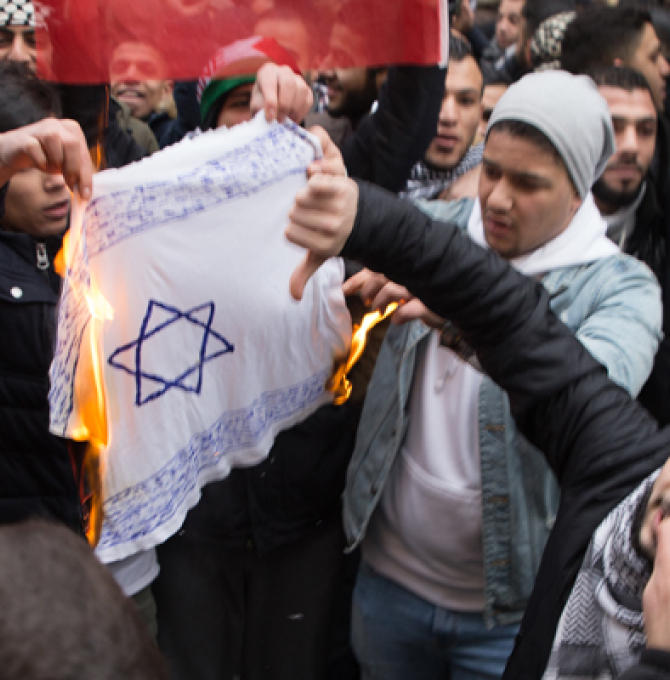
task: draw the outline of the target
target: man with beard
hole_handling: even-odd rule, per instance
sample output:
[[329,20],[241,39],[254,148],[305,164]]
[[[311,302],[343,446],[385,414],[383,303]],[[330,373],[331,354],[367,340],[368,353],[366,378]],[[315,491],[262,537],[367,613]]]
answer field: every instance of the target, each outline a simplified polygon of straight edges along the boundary
[[15,2],[7,0],[0,0],[0,60],[8,60],[27,64],[34,71],[36,67],[37,49],[35,30],[35,18],[32,3],[22,0]]
[[[662,54],[661,45],[652,23],[651,15],[645,10],[635,7],[596,7],[580,12],[566,31],[562,47],[562,67],[572,73],[592,73],[601,68],[611,66],[634,68],[644,76],[649,86],[657,113],[662,112],[665,98],[665,81],[670,69]],[[662,286],[664,305],[664,338],[657,354],[653,370],[648,381],[639,395],[639,400],[662,425],[670,423],[670,310],[667,306],[670,298],[670,278],[668,268],[668,249],[670,245],[670,130],[664,115],[658,115],[654,159],[647,174],[646,196],[640,206],[650,207],[647,213],[638,213],[636,242],[639,238],[643,244],[632,250],[633,243],[624,248],[646,262],[655,272]]]
[[653,218],[657,211],[653,185],[648,184],[647,177],[653,158],[656,141],[657,115],[649,87],[644,77],[637,71],[626,68],[608,67],[593,73],[593,77],[601,94],[608,103],[615,133],[617,150],[610,160],[603,174],[592,187],[596,204],[608,225],[608,236],[618,244],[623,251],[636,255],[655,269],[654,257],[659,257],[662,253],[652,251],[648,253],[649,241],[646,233],[659,225],[660,220]]
[[[338,68],[343,65],[366,63],[370,55],[369,47],[370,37],[366,31],[361,32],[360,26],[366,26],[371,12],[388,12],[388,6],[381,0],[376,0],[372,11],[369,3],[363,5],[356,0],[349,0],[340,9],[332,29],[328,54],[324,60],[320,74],[328,88],[329,105],[326,112],[309,114],[305,122],[307,126],[318,125],[324,127],[341,151],[349,176],[366,179],[395,192],[403,190],[413,167],[423,156],[435,133],[437,120],[444,91],[445,70],[436,66],[428,67],[404,65],[381,69],[361,68]],[[380,45],[391,41],[391,36],[376,35]],[[382,21],[379,30],[385,30]]]

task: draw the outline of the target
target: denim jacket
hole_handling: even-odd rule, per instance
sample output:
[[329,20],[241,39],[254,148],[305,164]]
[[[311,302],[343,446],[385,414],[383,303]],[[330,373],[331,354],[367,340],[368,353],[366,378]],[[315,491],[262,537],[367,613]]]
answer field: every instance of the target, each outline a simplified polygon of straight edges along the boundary
[[[478,407],[483,516],[483,543],[485,582],[485,620],[488,627],[516,622],[521,619],[558,506],[558,486],[542,455],[516,431],[506,395],[486,376],[480,386]],[[554,270],[541,281],[551,295],[553,312],[570,328],[619,385],[636,395],[649,375],[661,336],[662,307],[660,289],[652,272],[644,264],[627,255],[619,254],[588,264]],[[363,538],[409,424],[408,408],[417,348],[431,331],[419,321],[390,329],[382,346],[368,391],[344,495],[344,523],[349,549],[354,549]],[[466,199],[452,203],[437,201],[420,206],[434,218],[452,221],[465,229],[474,202]]]

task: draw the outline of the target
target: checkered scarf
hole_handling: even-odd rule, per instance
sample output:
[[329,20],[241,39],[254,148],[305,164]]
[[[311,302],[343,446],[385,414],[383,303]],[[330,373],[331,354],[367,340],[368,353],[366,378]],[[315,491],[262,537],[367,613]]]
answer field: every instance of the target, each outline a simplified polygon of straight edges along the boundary
[[422,161],[416,164],[412,170],[405,190],[399,194],[401,198],[414,200],[419,199],[431,200],[436,198],[447,188],[457,180],[482,162],[484,142],[470,147],[461,162],[454,168],[450,170],[432,170]]
[[0,26],[22,26],[35,27],[35,10],[31,1],[27,0],[0,0]]
[[646,643],[642,610],[642,594],[651,574],[652,563],[638,552],[634,544],[632,528],[636,527],[640,512],[644,510],[658,470],[645,480],[642,484],[608,515],[595,532],[561,618],[548,665],[543,680],[568,680],[574,678],[596,678],[600,680],[613,680],[636,662]]
[[576,15],[575,11],[569,11],[552,16],[542,22],[534,34],[530,44],[531,56],[533,67],[537,70],[560,69],[560,63],[563,39],[569,25]]

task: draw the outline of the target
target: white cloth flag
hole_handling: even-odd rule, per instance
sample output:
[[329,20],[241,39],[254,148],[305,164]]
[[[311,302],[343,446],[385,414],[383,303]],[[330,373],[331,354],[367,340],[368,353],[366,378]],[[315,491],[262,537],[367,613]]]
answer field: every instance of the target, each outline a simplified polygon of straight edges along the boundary
[[[324,389],[335,358],[348,352],[352,324],[342,295],[343,264],[337,259],[322,266],[299,304],[290,297],[288,278],[305,253],[287,242],[283,233],[296,191],[306,183],[306,166],[322,152],[316,139],[290,122],[268,124],[261,113],[251,123],[198,135],[125,169],[105,171],[95,177],[94,194],[81,221],[74,210],[69,247],[70,263],[60,308],[57,349],[51,369],[51,429],[57,435],[75,437],[82,427],[83,391],[92,394],[89,365],[97,357],[102,370],[109,440],[102,457],[104,522],[97,553],[104,562],[118,560],[164,541],[180,527],[188,510],[197,503],[203,484],[225,477],[233,467],[255,465],[267,455],[277,433],[300,421],[332,398]],[[96,301],[99,292],[113,309],[113,319],[99,320],[86,296]]]

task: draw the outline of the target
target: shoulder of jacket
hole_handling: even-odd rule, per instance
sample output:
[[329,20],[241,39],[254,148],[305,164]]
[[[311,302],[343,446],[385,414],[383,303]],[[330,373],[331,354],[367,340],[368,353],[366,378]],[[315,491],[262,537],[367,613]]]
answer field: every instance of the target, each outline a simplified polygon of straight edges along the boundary
[[463,229],[466,227],[474,206],[474,200],[470,198],[465,198],[453,201],[431,200],[420,199],[414,202],[417,207],[432,218],[436,220],[453,222]]
[[[615,286],[622,282],[624,283],[633,280],[648,281],[657,285],[657,280],[652,270],[645,263],[631,255],[624,253],[616,253],[598,262],[598,275],[606,279],[610,283]],[[615,277],[611,277],[614,273]]]

